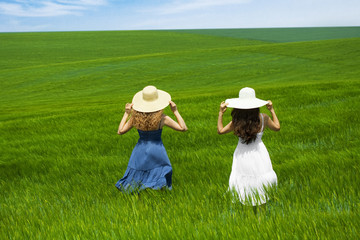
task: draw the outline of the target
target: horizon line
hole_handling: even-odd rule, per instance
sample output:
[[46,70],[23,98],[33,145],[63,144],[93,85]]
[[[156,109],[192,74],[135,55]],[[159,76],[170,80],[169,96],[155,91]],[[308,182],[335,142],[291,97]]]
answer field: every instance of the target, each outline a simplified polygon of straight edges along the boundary
[[176,28],[170,29],[172,28],[160,29],[162,28],[156,29],[121,29],[115,30],[117,29],[109,30],[111,29],[105,30],[58,30],[50,31],[52,30],[46,31],[18,31],[0,32],[0,34],[7,33],[46,33],[67,32],[101,32],[130,31],[171,31],[178,30],[176,31],[187,30],[226,30],[245,29],[249,30],[254,29],[300,29],[321,28],[353,28],[360,27],[360,25],[347,25],[343,26],[308,26],[300,27],[302,26],[290,27],[248,27],[250,28],[242,27],[236,28],[232,27],[226,28],[227,27],[221,28]]

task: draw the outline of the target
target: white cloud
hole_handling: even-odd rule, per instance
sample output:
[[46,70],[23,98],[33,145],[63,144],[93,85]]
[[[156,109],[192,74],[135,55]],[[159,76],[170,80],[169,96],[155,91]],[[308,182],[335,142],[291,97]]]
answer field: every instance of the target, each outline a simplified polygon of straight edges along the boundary
[[175,14],[187,12],[189,11],[205,9],[212,7],[218,7],[232,5],[237,5],[247,3],[253,1],[251,0],[185,0],[187,1],[181,0],[173,0],[173,1],[163,6],[157,7],[156,9],[146,10],[148,12],[153,12],[166,15],[167,14]]
[[13,20],[13,18],[8,20],[1,23],[0,26],[0,32],[33,32],[46,31],[52,28],[51,24],[45,23],[39,23],[37,24],[33,22],[30,22],[26,20],[23,21],[17,18]]
[[95,6],[106,5],[107,3],[107,1],[105,0],[57,0],[57,2],[66,4],[77,5],[81,5],[88,6],[90,5]]
[[78,1],[64,0],[43,1],[41,2],[32,0],[28,1],[20,0],[16,0],[11,3],[0,3],[0,13],[7,15],[22,17],[49,17],[69,15],[80,15],[84,11],[90,6],[106,5],[106,0],[82,0]]

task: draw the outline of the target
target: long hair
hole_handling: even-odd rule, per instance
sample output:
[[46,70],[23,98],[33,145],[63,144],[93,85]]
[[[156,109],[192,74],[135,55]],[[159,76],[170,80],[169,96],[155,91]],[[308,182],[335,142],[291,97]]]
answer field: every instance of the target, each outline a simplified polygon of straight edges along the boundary
[[232,123],[234,127],[234,134],[242,139],[242,143],[244,143],[248,144],[256,140],[257,134],[259,132],[260,128],[260,119],[259,115],[260,111],[259,108],[251,109],[236,109],[234,108],[231,113],[232,119]]
[[159,128],[160,122],[162,118],[163,113],[163,109],[155,112],[146,113],[133,110],[132,113],[131,119],[133,126],[138,129],[145,131],[157,130]]

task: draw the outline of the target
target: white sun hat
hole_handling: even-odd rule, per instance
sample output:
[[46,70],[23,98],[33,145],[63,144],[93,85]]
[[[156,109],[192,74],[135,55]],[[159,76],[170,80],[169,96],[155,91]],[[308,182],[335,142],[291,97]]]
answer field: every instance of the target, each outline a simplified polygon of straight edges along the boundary
[[170,94],[164,91],[158,89],[154,86],[147,86],[141,91],[137,92],[134,96],[132,101],[133,105],[133,109],[139,112],[154,112],[163,109],[169,105],[169,100],[170,102],[171,98]]
[[239,92],[239,98],[236,98],[226,99],[225,103],[228,103],[227,107],[241,109],[249,109],[258,108],[267,104],[269,102],[256,98],[254,89],[247,87],[244,88],[242,88]]

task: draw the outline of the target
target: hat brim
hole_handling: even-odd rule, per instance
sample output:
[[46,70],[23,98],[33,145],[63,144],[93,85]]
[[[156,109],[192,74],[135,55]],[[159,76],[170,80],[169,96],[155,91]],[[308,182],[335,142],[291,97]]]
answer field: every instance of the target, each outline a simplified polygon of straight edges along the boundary
[[163,109],[169,105],[169,100],[170,102],[171,98],[170,94],[166,92],[161,90],[157,90],[158,94],[158,98],[156,100],[152,101],[144,101],[142,95],[142,91],[140,91],[134,95],[132,102],[133,104],[133,109],[139,112],[155,112]]
[[268,102],[257,98],[251,99],[247,99],[233,98],[231,99],[226,99],[225,103],[228,103],[227,107],[231,108],[242,109],[252,109],[261,107],[267,104],[268,104]]

